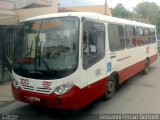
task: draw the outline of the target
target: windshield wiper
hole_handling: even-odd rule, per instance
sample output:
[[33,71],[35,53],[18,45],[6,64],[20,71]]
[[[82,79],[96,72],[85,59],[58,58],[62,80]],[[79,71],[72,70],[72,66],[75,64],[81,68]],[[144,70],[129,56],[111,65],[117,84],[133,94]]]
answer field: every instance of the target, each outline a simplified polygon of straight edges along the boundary
[[33,45],[33,39],[32,42],[29,52],[28,51],[25,55],[25,58],[31,58],[32,47]]
[[32,47],[33,45],[33,39],[32,42],[29,54],[29,58],[31,58]]
[[41,64],[41,60],[42,62],[46,68],[47,70],[51,72],[51,70],[48,65],[46,61],[44,61],[46,60],[42,58],[41,53],[41,42],[38,50],[37,48],[38,58],[39,64],[39,68]]
[[[34,63],[35,67],[34,65],[35,71],[37,68],[36,64],[37,60],[38,57],[36,57],[40,55],[38,54],[37,56],[38,50],[38,44],[40,40],[39,37],[42,26],[43,22],[43,18],[42,20],[38,31],[36,38],[35,36],[35,65]],[[40,58],[39,60],[39,66],[40,64]]]
[[[35,38],[35,66],[34,66],[36,71],[37,67],[37,63],[36,65],[37,61],[37,58],[39,62],[39,66],[40,68],[41,60],[43,61],[42,62],[48,71],[51,72],[51,70],[48,65],[46,61],[43,59],[42,59],[41,54],[41,45],[40,38],[39,37],[42,26],[43,22],[43,19],[42,19],[39,30],[38,29],[38,33],[36,37]],[[40,42],[40,44],[38,47],[38,43]]]

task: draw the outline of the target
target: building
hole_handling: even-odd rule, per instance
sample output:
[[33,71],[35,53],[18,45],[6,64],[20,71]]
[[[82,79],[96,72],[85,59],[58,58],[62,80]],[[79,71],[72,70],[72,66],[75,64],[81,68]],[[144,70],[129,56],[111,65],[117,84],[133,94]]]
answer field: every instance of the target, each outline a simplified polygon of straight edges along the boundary
[[38,3],[43,4],[48,6],[52,6],[52,2],[54,2],[54,0],[53,1],[51,0],[2,0],[5,1],[9,1],[14,3],[15,4],[15,8],[18,9],[23,8],[23,7],[33,3]]
[[107,6],[105,8],[105,5],[97,5],[93,6],[86,6],[72,7],[63,8],[59,8],[59,12],[93,12],[103,14],[105,14],[109,16],[112,16],[112,12],[111,11]]
[[4,82],[7,78],[7,81],[9,77],[11,72],[12,66],[12,62],[13,52],[15,40],[16,31],[19,21],[17,14],[13,11],[11,10],[15,9],[15,6],[13,2],[4,1],[0,1],[0,82]]
[[10,10],[15,9],[15,4],[12,2],[4,1],[0,1],[0,9]]
[[[10,77],[12,69],[13,52],[16,40],[16,35],[19,23],[21,21],[30,17],[52,13],[57,13],[58,11],[58,0],[34,0],[36,1],[28,0],[1,0],[0,3],[0,82],[5,82],[5,81],[10,79],[12,77]],[[20,9],[15,9],[18,8]]]
[[58,11],[58,0],[34,0],[36,1],[28,0],[21,0],[21,2],[17,4],[16,4],[19,8],[20,6],[18,4],[22,3],[21,8],[14,10],[17,14],[19,17],[20,21],[21,21],[28,18],[41,15],[53,13],[57,13]]

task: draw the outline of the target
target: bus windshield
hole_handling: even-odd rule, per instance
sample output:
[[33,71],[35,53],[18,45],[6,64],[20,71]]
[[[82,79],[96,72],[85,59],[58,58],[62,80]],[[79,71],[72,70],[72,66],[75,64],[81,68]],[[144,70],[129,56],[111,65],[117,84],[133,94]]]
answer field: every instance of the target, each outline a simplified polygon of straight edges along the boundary
[[77,69],[78,65],[78,32],[79,22],[78,18],[72,17],[64,17],[60,18],[51,18],[38,20],[26,21],[21,23],[17,38],[16,45],[14,51],[13,67],[13,71],[17,74],[24,77],[36,79],[57,79],[65,77],[72,73]]

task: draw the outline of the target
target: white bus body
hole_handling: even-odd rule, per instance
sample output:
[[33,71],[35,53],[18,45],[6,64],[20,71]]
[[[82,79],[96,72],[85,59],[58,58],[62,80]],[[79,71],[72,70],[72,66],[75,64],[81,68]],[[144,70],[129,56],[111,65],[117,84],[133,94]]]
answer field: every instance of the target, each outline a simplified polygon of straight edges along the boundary
[[[149,63],[150,64],[157,60],[157,49],[156,30],[155,26],[122,19],[107,16],[94,13],[82,12],[71,13],[62,13],[45,15],[32,18],[22,21],[21,30],[19,34],[21,41],[17,40],[17,45],[15,48],[15,55],[13,67],[13,79],[12,89],[15,99],[24,102],[37,105],[54,108],[72,110],[81,109],[98,98],[104,95],[106,99],[111,98],[114,94],[117,87],[126,80],[141,71],[148,72]],[[55,33],[62,35],[66,35],[68,41],[63,44],[58,42],[62,40],[53,43]],[[74,37],[72,48],[66,47],[71,37]],[[57,57],[54,51],[59,51]],[[55,74],[52,69],[58,69]],[[74,36],[70,35],[73,31]],[[22,42],[22,39],[27,42]],[[26,51],[22,53],[21,51]],[[53,33],[49,32],[53,31]]]

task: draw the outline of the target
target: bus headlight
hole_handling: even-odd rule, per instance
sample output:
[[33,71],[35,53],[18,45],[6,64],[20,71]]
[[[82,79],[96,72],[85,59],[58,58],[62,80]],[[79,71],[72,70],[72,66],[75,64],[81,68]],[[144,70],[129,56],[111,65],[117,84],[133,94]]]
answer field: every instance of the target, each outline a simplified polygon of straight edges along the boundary
[[60,95],[64,94],[70,90],[74,85],[73,82],[68,82],[68,83],[61,85],[55,88],[54,91],[55,94]]
[[16,79],[12,77],[12,81],[14,86],[18,89],[20,88],[20,87],[19,83],[15,80]]

